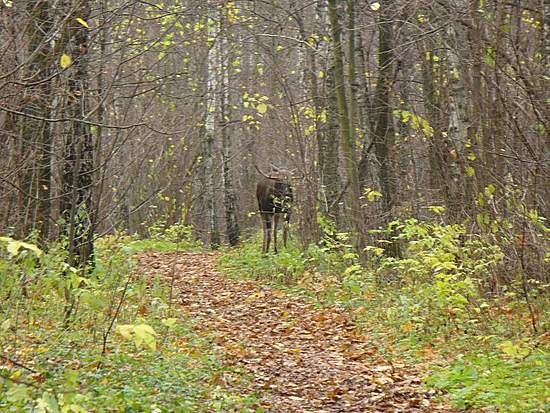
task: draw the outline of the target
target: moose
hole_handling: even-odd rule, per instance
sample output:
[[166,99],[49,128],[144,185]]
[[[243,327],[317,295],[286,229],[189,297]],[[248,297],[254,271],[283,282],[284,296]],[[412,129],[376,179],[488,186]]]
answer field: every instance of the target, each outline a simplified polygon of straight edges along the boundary
[[263,227],[263,239],[262,252],[267,253],[270,247],[272,228],[273,230],[273,250],[276,255],[277,251],[277,229],[280,218],[283,217],[283,244],[285,248],[287,244],[291,206],[293,199],[292,188],[290,182],[291,171],[272,166],[269,175],[264,174],[257,166],[256,168],[262,176],[257,184],[256,190],[256,194]]

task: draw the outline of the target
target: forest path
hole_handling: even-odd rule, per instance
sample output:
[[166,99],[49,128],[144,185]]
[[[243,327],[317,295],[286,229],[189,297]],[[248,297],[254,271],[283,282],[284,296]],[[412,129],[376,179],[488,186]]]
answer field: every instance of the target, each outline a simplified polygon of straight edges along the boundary
[[216,260],[220,254],[210,253],[148,253],[140,256],[140,264],[148,274],[162,274],[174,286],[173,300],[192,316],[201,319],[201,326],[217,335],[216,343],[225,354],[226,364],[243,367],[253,375],[252,390],[259,394],[263,408],[270,412],[316,412],[447,412],[451,410],[432,401],[428,392],[422,388],[418,373],[410,366],[391,364],[382,357],[367,336],[357,332],[344,309],[332,308],[315,308],[312,304],[290,296],[275,288],[264,288],[252,282],[230,279],[216,270]]

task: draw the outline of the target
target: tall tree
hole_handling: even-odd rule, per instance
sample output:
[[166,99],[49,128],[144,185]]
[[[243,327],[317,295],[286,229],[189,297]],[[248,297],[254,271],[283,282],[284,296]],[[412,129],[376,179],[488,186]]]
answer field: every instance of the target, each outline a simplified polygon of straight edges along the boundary
[[69,265],[79,268],[84,268],[93,263],[94,243],[94,223],[91,219],[93,185],[92,176],[94,168],[94,146],[89,119],[88,54],[89,50],[88,37],[88,28],[77,20],[87,21],[90,11],[90,7],[87,1],[71,2],[64,3],[66,15],[62,49],[61,64],[65,71],[63,78],[64,94],[63,111],[68,119],[62,130],[63,138],[63,161],[61,211],[66,227],[66,235],[68,239]]
[[217,168],[215,167],[216,157],[215,151],[216,123],[216,117],[218,105],[220,64],[219,57],[219,50],[217,46],[219,27],[219,14],[216,6],[209,1],[208,8],[208,18],[206,27],[208,48],[206,82],[205,121],[205,152],[206,196],[207,210],[209,226],[210,242],[210,247],[214,249],[218,248],[221,243],[216,205],[217,201],[216,190],[216,184]]
[[354,143],[355,135],[351,123],[349,111],[349,103],[346,97],[346,79],[344,75],[344,62],[342,44],[342,33],[340,19],[340,9],[336,0],[329,0],[328,4],[328,8],[333,46],[334,74],[335,90],[338,108],[338,114],[340,135],[342,148],[342,153],[344,157],[346,175],[349,183],[348,204],[350,211],[350,218],[357,237],[356,242],[359,249],[363,244],[362,213],[360,203],[360,190],[359,186],[357,162]]
[[390,214],[396,200],[394,177],[392,168],[391,153],[394,143],[395,135],[393,121],[393,112],[391,102],[391,91],[393,80],[393,35],[391,3],[385,1],[380,3],[378,26],[379,31],[378,58],[378,77],[373,106],[373,116],[376,123],[374,131],[374,146],[378,167],[378,176],[386,214]]
[[[231,246],[235,246],[239,241],[240,235],[240,231],[237,214],[237,202],[233,182],[233,144],[230,133],[229,126],[229,121],[231,118],[231,97],[229,93],[231,86],[230,82],[231,78],[229,71],[229,62],[231,54],[228,52],[230,41],[230,34],[228,30],[224,32],[225,25],[229,25],[228,13],[234,12],[227,4],[220,19],[220,30],[223,34],[217,45],[220,56],[224,56],[219,60],[220,70],[220,91],[219,114],[221,129],[222,151],[221,156],[222,166],[223,194],[225,214],[225,223],[227,239]],[[221,54],[225,51],[225,55]]]

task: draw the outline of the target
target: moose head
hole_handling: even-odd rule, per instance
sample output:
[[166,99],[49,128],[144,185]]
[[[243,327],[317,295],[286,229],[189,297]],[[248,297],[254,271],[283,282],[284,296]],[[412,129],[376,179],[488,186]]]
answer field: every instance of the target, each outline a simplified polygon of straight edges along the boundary
[[273,230],[273,247],[274,253],[277,253],[277,229],[280,218],[283,218],[283,243],[286,248],[288,236],[288,229],[290,218],[291,206],[293,199],[292,188],[290,184],[291,171],[281,169],[273,166],[271,171],[268,176],[255,167],[262,176],[256,186],[256,194],[263,227],[263,240],[262,253],[268,253],[271,241],[271,235]]

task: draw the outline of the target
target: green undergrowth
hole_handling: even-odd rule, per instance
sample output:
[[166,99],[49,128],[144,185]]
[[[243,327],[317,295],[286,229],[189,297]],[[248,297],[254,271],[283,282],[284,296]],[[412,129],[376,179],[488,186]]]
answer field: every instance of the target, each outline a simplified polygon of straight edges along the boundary
[[[156,274],[143,274],[132,258],[132,254],[144,246],[129,237],[106,237],[96,242],[96,264],[93,273],[85,274],[66,265],[66,252],[62,244],[51,245],[47,252],[42,252],[31,242],[25,243],[0,236],[0,412],[256,412],[257,399],[247,389],[248,378],[245,372],[226,366],[209,333],[196,328],[201,321],[189,318],[170,302],[169,288]],[[72,304],[71,317],[65,317],[68,302]],[[170,240],[155,240],[170,246]]]
[[[351,247],[348,234],[337,232],[330,224],[324,223],[325,237],[319,245],[312,245],[304,251],[293,245],[277,254],[261,254],[261,238],[257,237],[220,258],[220,268],[230,276],[251,278],[306,298],[321,306],[341,306],[349,309],[351,318],[372,338],[376,346],[391,359],[423,366],[427,376],[426,385],[447,393],[454,406],[460,409],[485,408],[490,412],[546,412],[550,406],[549,310],[548,287],[537,280],[526,280],[518,275],[496,295],[488,295],[486,291],[495,274],[509,267],[500,246],[483,237],[467,237],[462,225],[448,225],[411,219],[403,222],[395,221],[388,228],[373,232],[373,237],[390,234],[394,241],[400,244],[402,253],[398,258],[386,255],[383,241],[366,247],[366,259],[361,262]],[[529,306],[524,296],[524,285],[521,280],[528,283]]]
[[185,251],[200,251],[202,247],[199,241],[193,238],[192,227],[182,224],[167,225],[164,221],[160,221],[149,228],[149,237],[145,238],[140,238],[135,236],[130,238],[131,242],[126,245],[134,251],[158,251],[162,252]]

